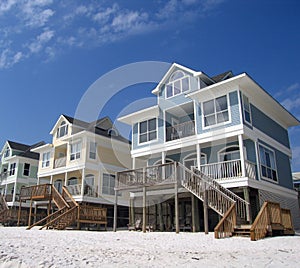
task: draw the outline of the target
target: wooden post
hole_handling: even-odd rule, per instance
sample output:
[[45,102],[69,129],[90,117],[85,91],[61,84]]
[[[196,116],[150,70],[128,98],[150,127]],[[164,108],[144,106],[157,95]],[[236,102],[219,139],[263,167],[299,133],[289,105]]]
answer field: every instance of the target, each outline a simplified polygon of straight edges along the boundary
[[176,233],[178,234],[180,232],[179,223],[179,211],[178,196],[178,186],[177,181],[176,179],[175,186],[175,217]]
[[191,195],[192,211],[192,232],[196,232],[196,206],[195,208],[196,204],[195,204],[197,201],[194,195],[192,193]]
[[30,209],[29,213],[28,226],[31,226],[31,222],[32,210],[32,199],[30,199]]
[[246,211],[247,215],[246,214],[247,219],[251,225],[252,221],[251,212],[250,200],[249,191],[247,187],[245,187],[244,189],[243,187],[244,196],[244,200],[250,204],[246,207]]
[[243,139],[242,135],[238,135],[238,139],[240,154],[241,163],[241,167],[242,177],[246,177],[245,161],[244,152]]
[[135,218],[134,203],[134,198],[131,198],[130,201],[130,225],[133,226],[135,225]]
[[81,229],[80,216],[80,205],[78,205],[77,216],[77,230],[80,230]]
[[18,217],[18,221],[17,225],[19,228],[20,224],[21,213],[22,201],[21,197],[20,195],[19,204]]
[[114,216],[113,227],[113,231],[116,232],[117,230],[117,208],[118,196],[118,192],[119,191],[115,190],[115,195],[114,210]]
[[205,190],[204,191],[203,209],[204,211],[204,228],[205,234],[208,234],[209,233],[208,218],[208,202],[207,198],[208,200],[207,194],[206,183],[204,183]]
[[143,190],[143,219],[142,230],[145,234],[146,230],[146,188],[144,185]]
[[38,208],[37,204],[35,204],[34,211],[34,223],[36,223],[37,217],[37,206]]
[[160,200],[160,203],[158,205],[158,211],[159,223],[159,227],[160,231],[164,231],[164,227],[163,214],[162,202]]

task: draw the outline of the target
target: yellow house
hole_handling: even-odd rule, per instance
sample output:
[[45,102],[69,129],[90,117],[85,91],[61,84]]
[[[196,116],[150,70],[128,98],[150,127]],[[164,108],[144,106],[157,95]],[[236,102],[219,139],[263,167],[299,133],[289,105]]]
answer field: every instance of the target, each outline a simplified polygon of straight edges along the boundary
[[[38,170],[38,184],[51,183],[60,193],[62,190],[62,186],[66,186],[68,190],[79,204],[97,204],[101,207],[107,208],[108,222],[108,226],[112,225],[113,206],[115,181],[115,173],[131,167],[130,148],[130,142],[119,134],[118,130],[114,127],[112,121],[107,117],[91,122],[82,121],[65,115],[61,115],[50,132],[53,138],[52,143],[44,145],[31,150],[40,154]],[[119,196],[119,204],[121,204],[119,212],[120,218],[123,218],[119,224],[124,225],[128,222],[128,214],[129,196],[125,193]]]

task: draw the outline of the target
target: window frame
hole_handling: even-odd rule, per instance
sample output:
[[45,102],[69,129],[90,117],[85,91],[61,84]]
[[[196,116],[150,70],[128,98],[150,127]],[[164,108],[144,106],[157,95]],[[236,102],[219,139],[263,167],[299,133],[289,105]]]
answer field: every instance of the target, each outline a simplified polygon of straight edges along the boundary
[[7,146],[3,155],[4,158],[6,158],[10,156],[10,151],[11,151],[9,146]]
[[[259,143],[258,146],[259,157],[260,173],[262,179],[268,181],[278,184],[279,182],[277,165],[276,160],[276,154],[275,150],[274,150],[267,146],[263,144]],[[274,167],[275,169],[271,168],[273,167],[268,167],[268,166],[262,163],[262,159],[261,150],[260,148],[264,148],[263,149],[268,151],[268,152],[273,154]],[[267,170],[269,169],[271,170],[271,174],[273,174],[272,171],[275,171],[276,173],[276,180],[273,179],[265,176],[263,174],[263,167],[267,168],[266,169],[266,173],[268,173]],[[264,156],[265,154],[267,152],[264,152]],[[271,159],[270,160],[271,162]]]
[[[24,163],[23,170],[23,176],[29,177],[30,175],[30,170],[31,166],[30,163]],[[28,165],[28,167],[26,170],[25,166]],[[25,171],[29,172],[27,173],[29,174],[25,174]]]
[[[69,128],[67,123],[66,121],[62,121],[60,125],[57,130],[56,138],[59,139],[67,135],[68,135],[68,128]],[[62,134],[63,132],[63,136]],[[62,131],[63,130],[65,131]]]
[[14,162],[15,163],[11,163],[10,166],[9,172],[9,176],[13,176],[17,173],[15,172],[16,170],[16,163]]
[[[76,141],[70,144],[70,161],[74,161],[80,159],[81,157],[82,145],[82,141]],[[74,146],[78,147],[76,148],[77,150],[73,152],[72,151],[73,146]],[[73,155],[74,157],[72,160]],[[79,151],[78,149],[79,147]]]
[[[49,150],[48,152],[44,152],[42,155],[42,168],[46,168],[50,166],[50,161],[51,155]],[[45,156],[47,155],[47,157],[43,157]]]
[[[158,140],[158,119],[156,116],[156,118],[152,118],[141,121],[140,121],[136,124],[138,124],[138,145],[142,145],[146,144],[151,143]],[[156,137],[157,138],[149,140],[149,131],[148,127],[149,127],[148,123],[150,120],[154,120],[155,119],[156,129],[155,127]],[[144,133],[141,134],[147,134],[147,141],[143,142],[140,141],[140,135],[141,137],[140,128],[140,124],[146,122],[147,122],[147,131]],[[154,130],[152,131],[151,132],[151,133],[155,131]]]
[[[228,124],[231,123],[231,110],[230,103],[229,94],[225,94],[202,102],[201,105],[202,117],[202,129],[211,129],[219,126],[223,126]],[[219,114],[224,112],[227,111],[228,115],[228,120],[223,122],[217,123],[217,120],[215,124],[211,125],[205,126],[205,117],[206,117],[204,113],[204,103],[206,103],[210,101],[214,101],[214,113],[207,115],[209,116],[214,115],[215,119],[217,119],[217,115],[219,112]],[[227,107],[227,109],[226,110],[216,111],[216,99],[223,98],[221,97],[226,97]]]
[[[92,141],[89,141],[89,159],[94,160],[98,159],[97,158],[97,143]],[[93,152],[92,153],[91,147],[92,143],[94,146],[95,151]],[[94,154],[94,157],[91,157],[91,154]]]
[[[166,83],[165,88],[165,99],[168,99],[174,97],[183,93],[191,91],[191,76],[187,74],[180,70],[178,70],[173,73],[172,74],[169,79],[168,83]],[[171,80],[172,76],[178,72],[182,72],[183,76],[174,80]],[[188,90],[183,91],[183,82],[181,82],[185,79],[188,79]],[[180,92],[175,94],[175,88],[174,84],[179,82],[180,84]],[[172,95],[168,96],[168,92],[167,87],[171,85],[172,89]]]
[[[102,194],[107,195],[115,195],[115,189],[114,191],[116,176],[117,175],[113,174],[107,173],[103,173],[102,176]],[[105,184],[104,186],[104,181],[106,176],[110,177],[109,178],[107,187]],[[114,181],[114,185],[112,186],[111,182]],[[108,191],[106,192],[103,190],[105,189],[107,188]]]
[[[251,105],[250,101],[248,96],[243,93],[242,94],[242,107],[243,111],[244,121],[245,122],[248,124],[252,125],[252,120]],[[248,112],[245,108],[245,103],[244,98],[246,98],[248,103]],[[246,112],[250,114],[249,115],[250,122],[246,119]]]

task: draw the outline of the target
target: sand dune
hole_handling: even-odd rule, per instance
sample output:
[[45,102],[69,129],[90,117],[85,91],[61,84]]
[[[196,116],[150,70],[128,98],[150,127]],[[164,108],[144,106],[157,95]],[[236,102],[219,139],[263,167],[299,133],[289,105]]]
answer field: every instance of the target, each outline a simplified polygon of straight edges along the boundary
[[40,230],[36,228],[29,231],[22,227],[0,227],[0,267],[90,267],[171,267],[266,267],[298,267],[300,260],[299,248],[300,242],[300,236],[269,238],[251,243],[250,238],[234,238],[217,240],[213,238],[213,234],[206,235],[202,233],[182,233],[178,234],[172,233],[148,233],[121,231],[116,233],[108,232],[68,231]]

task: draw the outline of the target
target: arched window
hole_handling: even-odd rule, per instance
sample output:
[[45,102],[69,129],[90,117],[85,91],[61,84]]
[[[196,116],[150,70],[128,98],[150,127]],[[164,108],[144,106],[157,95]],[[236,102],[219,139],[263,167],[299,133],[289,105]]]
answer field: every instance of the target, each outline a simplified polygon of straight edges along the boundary
[[190,76],[186,75],[184,72],[177,70],[179,71],[175,71],[171,76],[170,75],[169,82],[166,86],[166,98],[167,98],[180,94],[189,90],[190,90]]
[[73,185],[79,184],[78,183],[78,179],[75,177],[70,177],[72,178],[68,179],[68,183],[67,181],[68,186]]
[[94,186],[94,175],[93,174],[89,174],[85,176],[85,184],[88,185],[92,187]]
[[63,137],[64,136],[68,134],[68,123],[67,125],[66,121],[62,121],[58,129],[57,130],[57,138]]
[[[184,158],[183,163],[184,161],[184,166],[188,168],[189,169],[191,169],[191,167],[196,166],[197,166],[197,154],[195,153],[193,153],[189,155]],[[201,154],[200,164],[203,165],[207,164],[207,158],[206,154],[202,153]]]
[[108,135],[111,136],[118,136],[118,133],[116,129],[115,129],[112,128],[108,130]]
[[219,161],[222,162],[227,161],[236,160],[240,159],[240,155],[239,146],[235,145],[233,146],[227,147],[220,151],[219,152]]

